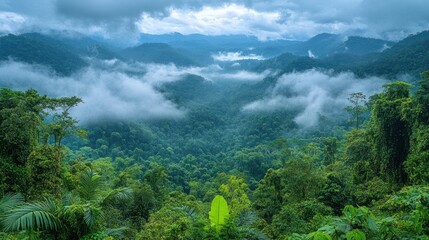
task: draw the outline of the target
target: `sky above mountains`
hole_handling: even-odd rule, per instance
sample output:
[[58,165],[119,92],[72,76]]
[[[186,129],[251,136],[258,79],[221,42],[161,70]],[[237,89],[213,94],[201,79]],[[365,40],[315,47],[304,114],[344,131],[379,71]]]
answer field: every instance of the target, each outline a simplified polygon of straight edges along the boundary
[[77,31],[82,33],[99,35],[109,38],[116,38],[137,39],[139,33],[161,34],[177,32],[184,34],[224,35],[237,34],[243,34],[257,37],[261,40],[280,39],[294,39],[303,40],[323,32],[374,37],[392,40],[397,40],[403,38],[412,33],[429,29],[429,5],[427,0],[385,0],[381,1],[363,0],[327,0],[323,1],[313,0],[220,0],[216,1],[200,0],[144,0],[140,1],[132,0],[42,0],[33,1],[25,0],[0,0],[0,32],[7,33],[15,33],[33,31],[43,31],[48,29]]

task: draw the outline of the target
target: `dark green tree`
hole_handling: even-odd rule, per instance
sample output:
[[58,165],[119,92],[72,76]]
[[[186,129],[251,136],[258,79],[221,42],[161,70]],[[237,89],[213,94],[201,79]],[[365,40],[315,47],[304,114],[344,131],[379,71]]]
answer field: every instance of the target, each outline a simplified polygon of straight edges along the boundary
[[58,147],[45,145],[39,145],[30,154],[27,161],[28,181],[28,195],[29,199],[34,199],[41,200],[44,198],[60,198],[63,188],[63,181],[62,160],[64,155],[62,149]]
[[356,129],[359,129],[362,120],[362,116],[363,112],[367,109],[365,105],[366,105],[366,96],[361,92],[357,92],[355,93],[351,93],[349,98],[348,99],[348,100],[352,105],[345,108],[347,112],[348,112],[353,115],[354,119],[353,122],[355,123]]
[[410,84],[403,82],[395,82],[384,85],[385,89],[383,93],[377,95],[373,104],[372,111],[372,135],[375,145],[377,160],[374,167],[378,168],[382,175],[391,182],[402,185],[406,183],[407,179],[403,164],[408,155],[409,149],[409,142],[410,130],[408,121],[402,117],[410,100]]

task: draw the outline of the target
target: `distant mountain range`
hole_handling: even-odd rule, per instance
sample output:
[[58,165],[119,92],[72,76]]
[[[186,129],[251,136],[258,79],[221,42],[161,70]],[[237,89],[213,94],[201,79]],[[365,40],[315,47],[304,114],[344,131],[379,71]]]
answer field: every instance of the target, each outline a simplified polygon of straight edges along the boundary
[[17,36],[11,34],[0,38],[0,60],[4,61],[10,59],[23,62],[48,66],[50,67],[58,73],[67,75],[87,65],[87,63],[81,58],[77,52],[66,44],[60,41],[47,36],[35,33],[29,33]]
[[149,63],[154,63],[167,64],[172,63],[178,66],[185,66],[196,65],[192,60],[180,53],[179,53],[173,48],[167,44],[163,43],[144,43],[136,47],[128,48],[120,52],[121,55],[128,59],[140,62]]
[[285,53],[281,55],[267,60],[263,62],[258,66],[253,69],[257,71],[263,71],[267,69],[277,69],[283,72],[301,71],[314,68],[325,69],[331,69],[338,72],[345,71],[351,71],[355,73],[359,76],[383,76],[389,78],[396,77],[401,74],[409,74],[417,76],[423,71],[429,69],[429,31],[425,31],[420,33],[410,36],[396,43],[387,42],[380,40],[357,37],[350,37],[340,45],[336,35],[329,35],[325,34],[316,36],[303,44],[309,46],[326,46],[322,49],[312,51],[313,55],[320,54],[326,57],[304,56],[297,55],[297,50],[293,53]]
[[178,66],[204,65],[216,63],[213,55],[221,53],[237,53],[243,56],[254,55],[261,56],[268,60],[246,60],[217,63],[228,70],[230,66],[245,70],[263,71],[267,69],[275,69],[281,72],[299,71],[314,68],[332,69],[336,71],[353,71],[359,76],[372,75],[393,77],[399,74],[408,73],[415,75],[429,67],[429,32],[425,31],[408,37],[397,43],[376,39],[353,36],[348,37],[332,34],[320,34],[306,41],[279,40],[262,42],[254,37],[241,35],[223,36],[185,35],[178,34],[156,35],[141,34],[139,45],[122,49],[110,45],[105,42],[80,34],[68,34],[59,32],[46,35],[37,33],[29,33],[18,35],[8,35],[0,37],[0,61],[6,61],[10,59],[23,62],[48,66],[59,74],[68,75],[88,65],[87,58],[112,59],[119,59],[123,61],[135,61],[147,63],[174,64]]

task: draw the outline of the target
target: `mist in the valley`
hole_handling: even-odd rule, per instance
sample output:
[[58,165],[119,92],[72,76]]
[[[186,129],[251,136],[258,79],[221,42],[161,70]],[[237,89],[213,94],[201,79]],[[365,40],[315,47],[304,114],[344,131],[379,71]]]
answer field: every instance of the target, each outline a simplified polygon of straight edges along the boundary
[[249,60],[256,60],[261,61],[266,59],[263,56],[255,54],[252,54],[244,55],[243,52],[218,52],[217,54],[213,54],[212,57],[214,60],[224,62],[232,61]]
[[203,67],[191,67],[181,68],[172,64],[168,65],[135,63],[127,63],[117,60],[109,60],[87,59],[91,65],[70,76],[59,76],[49,69],[43,66],[17,62],[11,60],[0,63],[0,86],[17,90],[36,89],[39,93],[54,97],[75,96],[82,98],[83,102],[73,110],[73,116],[82,123],[88,123],[103,120],[129,120],[142,119],[181,118],[186,117],[187,109],[167,99],[157,88],[165,83],[183,80],[190,74],[201,76],[208,81],[226,80],[233,81],[260,81],[270,73],[254,73],[245,71],[225,72],[221,67],[214,65]]
[[362,92],[368,97],[381,91],[382,85],[388,81],[375,77],[371,77],[362,79],[358,79],[354,74],[348,72],[337,74],[330,72],[324,72],[312,69],[304,72],[296,72],[282,75],[278,80],[274,88],[262,99],[249,103],[243,107],[243,112],[268,111],[273,111],[281,109],[298,111],[300,113],[293,119],[300,127],[311,127],[317,125],[320,115],[331,116],[341,114],[346,106],[350,104],[347,99],[351,93],[358,92]]

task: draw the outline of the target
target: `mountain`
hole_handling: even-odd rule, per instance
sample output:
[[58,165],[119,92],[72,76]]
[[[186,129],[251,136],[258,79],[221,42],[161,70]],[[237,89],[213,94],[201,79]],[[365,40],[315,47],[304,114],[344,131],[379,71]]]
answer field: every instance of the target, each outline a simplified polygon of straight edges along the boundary
[[414,35],[411,35],[381,53],[369,63],[357,69],[359,74],[374,75],[380,75],[390,77],[395,77],[398,75],[408,73],[417,76],[423,71],[429,69],[429,31],[425,31]]
[[[295,53],[298,53],[298,55],[313,55],[316,57],[324,57],[338,53],[343,51],[343,40],[340,35],[323,33],[316,36],[301,44],[296,49]],[[301,54],[299,54],[300,50]]]
[[261,55],[267,58],[275,57],[287,47],[295,45],[298,41],[283,40],[261,41],[254,36],[238,35],[209,36],[198,34],[183,35],[179,33],[172,33],[174,34],[155,35],[145,34],[141,34],[140,42],[145,43],[152,43],[154,42],[165,43],[173,47],[181,54],[188,56],[196,62],[203,64],[210,64],[214,62],[212,55],[221,52],[241,52],[244,54],[254,54]]
[[377,39],[361,37],[357,36],[350,36],[344,43],[344,53],[350,54],[361,55],[377,52],[381,52],[387,49],[392,47],[395,43],[394,42]]
[[[408,37],[395,44],[391,42],[381,40],[358,37],[350,37],[344,42],[342,51],[339,51],[338,39],[334,36],[330,35],[319,35],[309,41],[304,45],[311,46],[322,46],[326,42],[326,46],[323,50],[315,51],[311,50],[314,55],[322,53],[335,52],[335,54],[329,55],[322,58],[299,57],[299,48],[294,49],[296,54],[288,53],[264,61],[258,66],[254,70],[261,72],[267,69],[277,69],[282,73],[296,71],[301,71],[314,68],[327,69],[331,69],[338,72],[345,71],[351,71],[360,76],[381,76],[389,78],[394,78],[402,74],[410,74],[417,77],[421,72],[429,68],[429,31],[425,31]],[[333,43],[328,43],[330,38]],[[336,44],[338,48],[333,48]]]
[[243,35],[211,36],[207,36],[198,34],[184,35],[177,33],[158,35],[140,34],[140,42],[145,43],[151,43],[155,42],[168,44],[181,54],[187,56],[197,62],[204,64],[210,64],[214,62],[212,56],[221,52],[239,52],[245,55],[251,54],[260,55],[266,58],[278,57],[280,53],[290,53],[299,56],[308,56],[318,58],[323,58],[332,56],[336,54],[347,54],[362,55],[374,52],[379,52],[390,47],[395,43],[378,39],[359,37],[346,37],[341,35],[324,33],[317,35],[307,41],[279,40],[260,41],[256,37]]
[[77,54],[71,50],[70,46],[45,35],[34,33],[26,33],[28,34],[16,35],[10,34],[6,36],[0,37],[0,60],[6,60],[11,59],[28,63],[49,66],[59,74],[68,75],[87,65],[87,63]]
[[73,52],[77,53],[81,56],[88,57],[92,57],[102,59],[121,59],[120,55],[116,53],[120,51],[117,49],[104,42],[95,40],[82,34],[73,32],[62,32],[56,31],[49,33],[49,36],[73,48]]
[[353,36],[349,37],[345,37],[336,34],[332,34],[322,33],[304,42],[296,43],[287,47],[283,49],[283,52],[288,52],[296,55],[305,56],[309,56],[317,58],[322,58],[332,56],[336,54],[347,54],[362,55],[375,52],[380,52],[394,45],[393,42],[377,39]]
[[173,48],[169,45],[164,43],[145,43],[136,47],[127,48],[120,53],[124,57],[136,61],[148,63],[153,63],[166,64],[173,63],[179,66],[187,66],[194,65],[194,62],[187,57],[179,53]]
[[160,86],[159,90],[167,96],[167,98],[179,105],[188,107],[191,105],[202,105],[207,104],[214,92],[213,82],[207,80],[202,77],[195,75],[189,74],[181,80],[166,83]]
[[262,62],[260,65],[254,68],[255,71],[262,72],[267,69],[282,69],[286,66],[290,64],[300,58],[299,56],[289,53],[285,53],[277,57],[272,58]]

